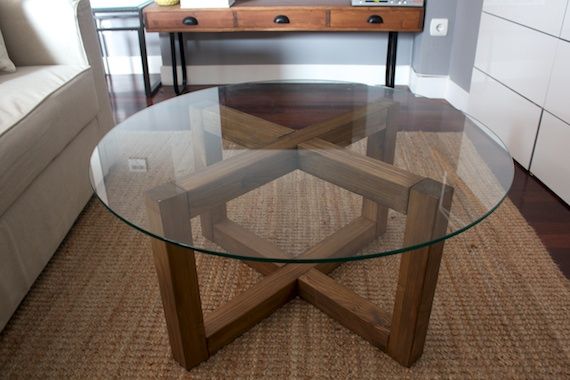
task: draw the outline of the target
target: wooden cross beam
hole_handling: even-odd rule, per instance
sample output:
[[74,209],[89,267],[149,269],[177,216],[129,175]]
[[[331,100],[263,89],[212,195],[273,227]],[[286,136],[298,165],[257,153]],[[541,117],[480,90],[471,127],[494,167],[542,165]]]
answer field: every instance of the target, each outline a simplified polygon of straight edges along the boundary
[[280,137],[294,132],[294,130],[259,118],[249,114],[221,105],[215,104],[208,107],[203,108],[202,112],[204,116],[206,130],[211,133],[217,133],[215,129],[221,127],[221,132],[223,139],[230,141],[249,149],[257,149],[274,142]]
[[[216,104],[203,108],[204,118],[210,126],[221,123],[222,137],[239,145],[251,149],[256,149],[274,142],[281,137],[295,132],[295,130],[257,117],[226,106]],[[340,146],[346,146],[385,129],[388,112],[396,106],[394,103],[376,102],[336,117],[327,121],[326,124],[336,126],[333,130],[322,134],[319,138]]]
[[298,168],[295,150],[278,150],[262,149],[264,150],[246,151],[227,160],[221,161],[195,173],[188,179],[179,181],[175,184],[186,191],[189,203],[191,217],[199,215],[217,205],[223,204],[235,198],[264,185]]
[[[327,180],[385,206],[404,213],[407,202],[407,192],[410,186],[419,181],[420,177],[401,169],[369,157],[359,155],[340,148],[336,145],[315,137],[322,135],[326,138],[343,143],[349,143],[372,134],[380,134],[386,127],[386,120],[393,103],[379,102],[352,111],[321,123],[296,131],[221,105],[217,120],[213,107],[202,108],[205,132],[199,132],[198,137],[207,133],[215,134],[215,131],[207,131],[208,120],[218,121],[221,125],[221,135],[237,143],[256,148],[242,153],[227,160],[220,160],[201,167],[189,178],[176,184],[187,191],[191,216],[193,217],[268,183],[296,169],[300,169],[318,177]],[[302,149],[297,160],[297,149]],[[261,146],[259,140],[269,143]],[[199,143],[196,151],[202,151]],[[200,127],[192,131],[200,131]]]
[[[390,315],[327,276],[343,260],[358,253],[385,230],[388,207],[408,215],[405,236],[405,246],[432,240],[446,232],[447,221],[442,212],[450,209],[452,189],[433,180],[423,178],[393,166],[396,133],[395,120],[397,106],[381,101],[297,131],[281,126],[227,107],[204,106],[190,109],[197,171],[189,179],[161,186],[148,192],[147,199],[149,219],[155,232],[168,240],[191,245],[190,218],[200,215],[204,236],[232,253],[257,260],[244,262],[266,276],[262,281],[210,314],[202,315],[193,251],[161,240],[153,240],[153,247],[171,346],[175,359],[187,369],[193,368],[296,296],[300,296],[354,332],[386,352],[403,365],[409,366],[419,358],[423,349],[443,243],[417,249],[403,256],[394,312]],[[293,257],[227,218],[224,203],[297,169],[299,169],[363,196],[362,216],[337,231],[299,256]],[[222,137],[253,150],[222,161]],[[341,148],[368,136],[367,157]],[[331,261],[324,263],[314,263],[325,258]],[[298,263],[282,265],[273,261]],[[314,264],[299,264],[303,261]]]
[[[303,264],[292,264],[283,266],[273,263],[265,263],[245,261],[245,263],[267,276],[265,279],[269,279],[284,268],[299,267],[302,271],[303,275],[295,277],[297,284],[297,294],[330,315],[342,315],[341,323],[366,339],[381,344],[385,348],[388,337],[389,317],[368,301],[349,290],[337,284],[326,275],[341,263],[329,263],[313,265]],[[357,252],[375,239],[375,224],[365,218],[361,217],[336,232],[297,258],[298,260],[324,256],[332,258],[346,256]],[[224,222],[215,226],[215,242],[226,249],[237,254],[252,255],[260,257],[291,257],[268,242],[260,238],[233,222]],[[240,335],[242,331],[234,330],[224,336],[229,340],[222,343],[226,344]],[[340,303],[326,302],[327,298],[344,300]],[[206,327],[211,322],[210,315],[206,315]],[[365,321],[362,323],[349,323],[355,319]],[[270,287],[274,286],[275,282],[270,282]],[[282,299],[284,304],[290,299]],[[267,283],[259,286],[268,287]],[[219,319],[218,313],[213,318]],[[268,314],[274,311],[267,309]],[[274,305],[276,309],[282,305]],[[232,329],[227,324],[225,328]],[[321,287],[322,282],[327,286]]]
[[410,188],[423,178],[394,166],[375,159],[352,152],[320,139],[312,139],[299,145],[299,168],[308,173],[390,208],[405,214],[406,213]]

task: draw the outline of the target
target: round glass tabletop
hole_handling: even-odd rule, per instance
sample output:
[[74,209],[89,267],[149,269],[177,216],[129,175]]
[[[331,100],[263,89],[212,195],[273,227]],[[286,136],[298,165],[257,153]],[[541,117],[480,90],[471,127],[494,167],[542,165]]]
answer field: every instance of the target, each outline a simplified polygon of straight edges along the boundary
[[90,179],[97,196],[109,210],[128,224],[152,237],[202,252],[248,260],[283,262],[310,262],[347,261],[405,252],[431,245],[465,231],[492,213],[506,196],[514,176],[513,162],[503,143],[492,133],[442,101],[417,97],[409,92],[349,83],[321,82],[266,82],[224,86],[202,90],[159,103],[136,114],[114,128],[102,139],[91,156]]

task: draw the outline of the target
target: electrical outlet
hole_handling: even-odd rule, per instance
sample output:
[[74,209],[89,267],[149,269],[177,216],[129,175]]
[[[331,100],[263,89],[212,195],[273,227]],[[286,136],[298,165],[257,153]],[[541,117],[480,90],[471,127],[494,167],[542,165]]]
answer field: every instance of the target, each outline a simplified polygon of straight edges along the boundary
[[430,35],[433,36],[439,36],[437,37],[447,36],[448,32],[448,26],[449,22],[448,19],[433,19],[431,20],[430,29]]
[[145,158],[129,158],[128,161],[129,172],[136,172],[143,173],[148,171],[147,159]]

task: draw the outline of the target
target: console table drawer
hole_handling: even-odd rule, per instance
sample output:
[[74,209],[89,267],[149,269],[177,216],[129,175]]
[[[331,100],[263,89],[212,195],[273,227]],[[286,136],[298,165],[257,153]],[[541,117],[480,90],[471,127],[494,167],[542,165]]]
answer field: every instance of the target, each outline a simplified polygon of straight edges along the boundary
[[146,12],[146,27],[149,32],[157,31],[164,32],[182,32],[203,31],[232,30],[234,27],[234,20],[232,10],[208,11],[192,11],[163,12]]
[[390,31],[421,31],[423,23],[423,8],[412,9],[408,8],[406,9],[365,9],[343,10],[331,10],[331,18],[330,23],[331,29],[342,30],[367,30]]
[[309,9],[305,10],[297,10],[277,9],[272,11],[258,10],[237,11],[237,20],[239,29],[266,30],[309,30],[322,29],[326,28],[326,11]]

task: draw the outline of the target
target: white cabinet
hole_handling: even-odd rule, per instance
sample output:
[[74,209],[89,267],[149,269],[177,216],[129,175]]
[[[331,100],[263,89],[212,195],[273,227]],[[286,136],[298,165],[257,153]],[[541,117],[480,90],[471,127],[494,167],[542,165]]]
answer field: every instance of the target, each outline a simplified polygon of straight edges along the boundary
[[541,112],[541,108],[491,78],[475,68],[473,73],[468,111],[467,113],[488,127],[505,143],[513,157],[528,170]]
[[558,39],[500,18],[484,13],[482,16],[475,65],[479,69],[540,106],[544,104],[550,76],[550,72],[555,56]]
[[568,0],[484,0],[483,11],[502,17],[558,37],[560,32]]
[[570,2],[567,8],[566,15],[561,34],[561,38],[565,40],[570,41]]
[[562,119],[567,123],[570,123],[570,43],[559,39],[559,44],[551,76],[550,84],[544,108],[558,117]]
[[566,202],[570,204],[570,0],[484,0],[470,95],[467,113],[488,127],[505,143],[514,159],[531,171]]
[[543,116],[532,163],[531,171],[544,183],[550,188],[566,202],[570,204],[570,149],[568,148],[570,143],[570,125],[563,122],[547,112],[545,112]]

